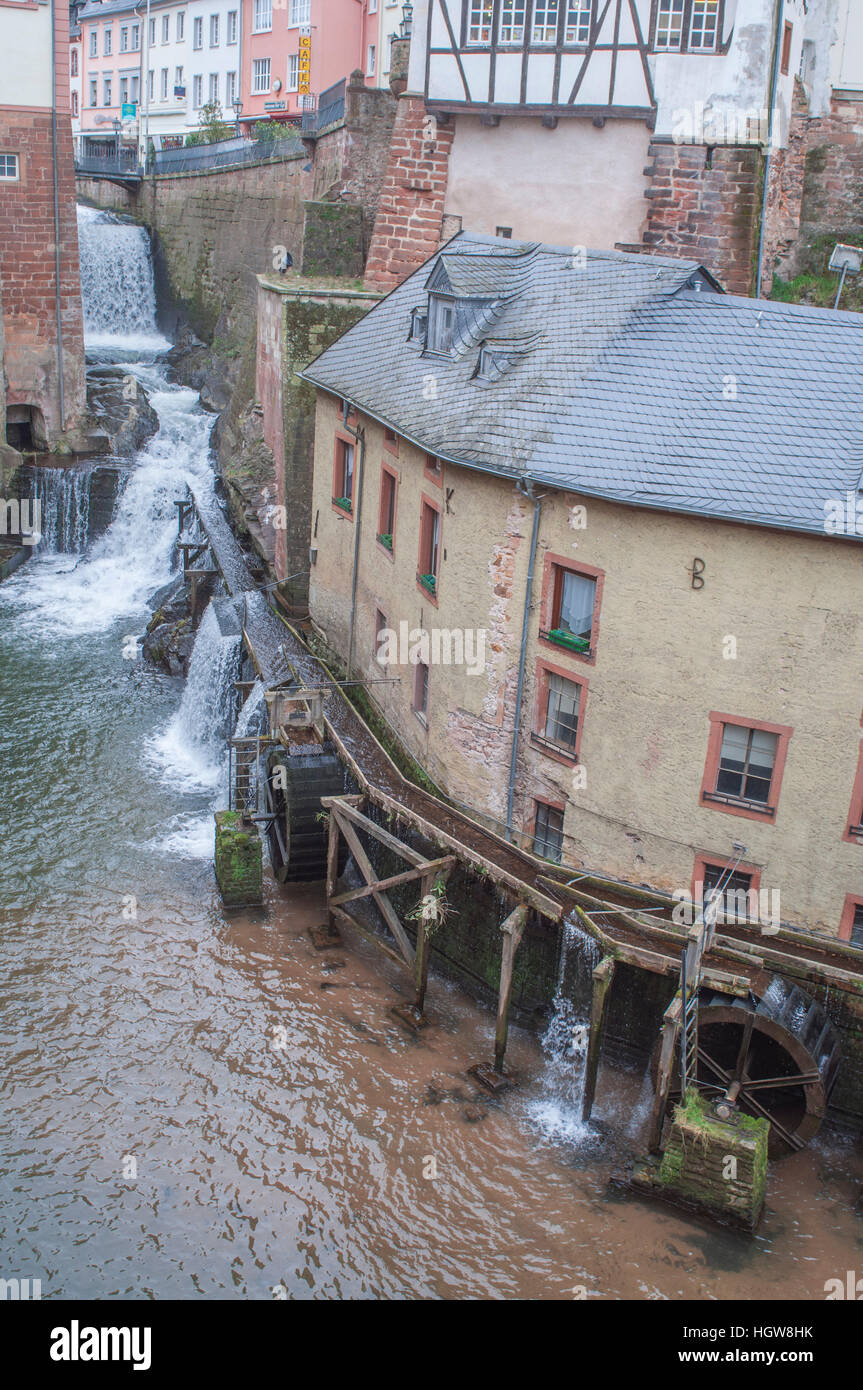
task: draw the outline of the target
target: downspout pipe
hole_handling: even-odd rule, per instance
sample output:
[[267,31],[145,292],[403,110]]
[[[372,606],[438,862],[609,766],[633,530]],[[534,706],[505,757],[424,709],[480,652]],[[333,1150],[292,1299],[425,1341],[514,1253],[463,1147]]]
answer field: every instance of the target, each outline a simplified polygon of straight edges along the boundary
[[780,55],[784,14],[784,0],[777,0],[777,10],[768,117],[767,147],[765,164],[757,260],[757,272],[755,298],[761,298],[763,272],[763,258],[773,136],[776,95],[780,65]]
[[51,0],[51,55],[52,77],[52,151],[55,281],[57,352],[58,387],[60,430],[64,433],[66,426],[63,329],[62,324],[61,278],[59,189],[58,182],[58,140],[56,46],[56,0]]
[[521,479],[516,485],[517,490],[534,504],[528,571],[525,588],[522,628],[515,710],[507,799],[506,836],[512,841],[512,829],[515,783],[518,755],[518,744],[523,698],[529,620],[542,496],[534,493],[532,479],[526,479],[522,485]]
[[362,507],[364,472],[365,430],[351,427],[348,422],[348,401],[343,403],[342,428],[356,439],[358,446],[356,460],[355,490],[357,498],[357,506],[354,521],[355,526],[352,569],[349,634],[346,680],[351,681],[355,631],[356,597],[358,578],[360,531]]

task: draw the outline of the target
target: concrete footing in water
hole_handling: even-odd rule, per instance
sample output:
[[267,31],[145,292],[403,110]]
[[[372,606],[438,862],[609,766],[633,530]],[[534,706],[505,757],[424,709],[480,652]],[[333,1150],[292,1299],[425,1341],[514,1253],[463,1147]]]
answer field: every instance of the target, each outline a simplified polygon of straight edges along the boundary
[[686,1100],[675,1108],[668,1140],[660,1160],[650,1160],[626,1180],[618,1179],[614,1184],[653,1195],[672,1204],[729,1225],[752,1231],[757,1226],[765,1200],[769,1122],[734,1110],[724,1119],[698,1092],[690,1091]]
[[230,811],[215,812],[215,871],[217,881],[225,906],[258,906],[263,900],[263,879],[262,842],[255,827],[244,824],[240,812]]

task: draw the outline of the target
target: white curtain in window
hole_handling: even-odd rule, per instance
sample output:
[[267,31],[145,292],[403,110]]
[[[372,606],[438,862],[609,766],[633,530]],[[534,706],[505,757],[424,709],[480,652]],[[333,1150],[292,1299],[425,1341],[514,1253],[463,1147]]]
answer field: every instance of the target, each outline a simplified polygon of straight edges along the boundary
[[560,627],[578,637],[589,639],[592,627],[595,592],[595,580],[586,576],[566,572],[563,577],[560,611]]

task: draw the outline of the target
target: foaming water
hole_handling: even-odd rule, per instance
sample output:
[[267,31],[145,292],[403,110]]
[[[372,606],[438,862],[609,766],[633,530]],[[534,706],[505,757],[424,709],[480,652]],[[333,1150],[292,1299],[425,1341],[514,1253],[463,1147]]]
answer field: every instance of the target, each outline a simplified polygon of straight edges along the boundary
[[39,551],[45,554],[82,554],[89,543],[90,511],[90,496],[94,470],[93,465],[75,468],[54,468],[38,467],[32,471],[32,499],[38,510],[41,525]]
[[235,700],[235,681],[239,673],[240,636],[222,636],[212,603],[206,610],[196,637],[187,679],[179,709],[162,733],[150,741],[148,748],[153,762],[165,780],[183,790],[221,790],[226,794],[227,742],[232,729]]
[[171,346],[156,326],[156,304],[149,237],[145,230],[106,211],[78,206],[78,233],[86,347],[105,350],[116,349],[138,352],[157,352]]
[[[40,553],[0,589],[0,602],[15,604],[20,597],[18,617],[19,635],[34,634],[40,639],[47,631],[59,639],[104,632],[122,619],[140,620],[147,611],[147,599],[171,574],[172,545],[176,535],[176,499],[191,481],[201,490],[213,487],[208,443],[213,420],[200,408],[194,391],[169,388],[161,371],[162,390],[151,392],[150,401],[160,418],[160,429],[139,454],[118,501],[111,526],[83,555]],[[43,516],[43,531],[52,529],[50,516]],[[159,370],[149,367],[151,377]]]
[[597,1138],[596,1131],[582,1120],[589,1027],[589,1005],[578,1006],[575,996],[590,1000],[589,979],[600,958],[597,942],[571,917],[564,922],[560,961],[551,1018],[542,1040],[545,1063],[540,1081],[540,1095],[528,1103],[527,1112],[531,1121],[545,1138],[579,1145]]

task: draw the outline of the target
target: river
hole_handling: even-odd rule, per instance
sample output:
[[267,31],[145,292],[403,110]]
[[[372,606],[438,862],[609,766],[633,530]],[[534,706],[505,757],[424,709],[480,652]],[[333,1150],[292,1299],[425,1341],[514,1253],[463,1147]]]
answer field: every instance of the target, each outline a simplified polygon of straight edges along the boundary
[[767,1210],[755,1239],[700,1226],[678,1212],[612,1196],[606,1182],[643,1134],[648,1094],[641,1074],[603,1067],[594,1119],[586,1131],[579,1124],[559,1050],[547,1059],[537,1039],[514,1027],[509,1057],[521,1085],[498,1100],[476,1090],[465,1069],[490,1055],[494,1018],[433,973],[429,989],[431,1028],[414,1038],[389,1013],[405,991],[396,971],[359,939],[318,954],[306,931],[322,919],[322,890],[268,887],[263,909],[227,917],[216,892],[211,862],[213,805],[225,804],[220,720],[201,721],[199,712],[220,699],[219,653],[196,650],[189,686],[146,670],[133,652],[148,618],[147,598],[170,577],[176,498],[187,479],[212,487],[208,416],[161,364],[146,243],[140,230],[84,210],[81,227],[90,352],[122,363],[147,387],[160,430],[133,462],[107,532],[95,541],[63,527],[0,590],[0,747],[3,759],[0,1044],[0,1277],[40,1278],[43,1298],[251,1298],[809,1299],[861,1261],[860,1152],[848,1138],[825,1132],[808,1150],[771,1168]]

